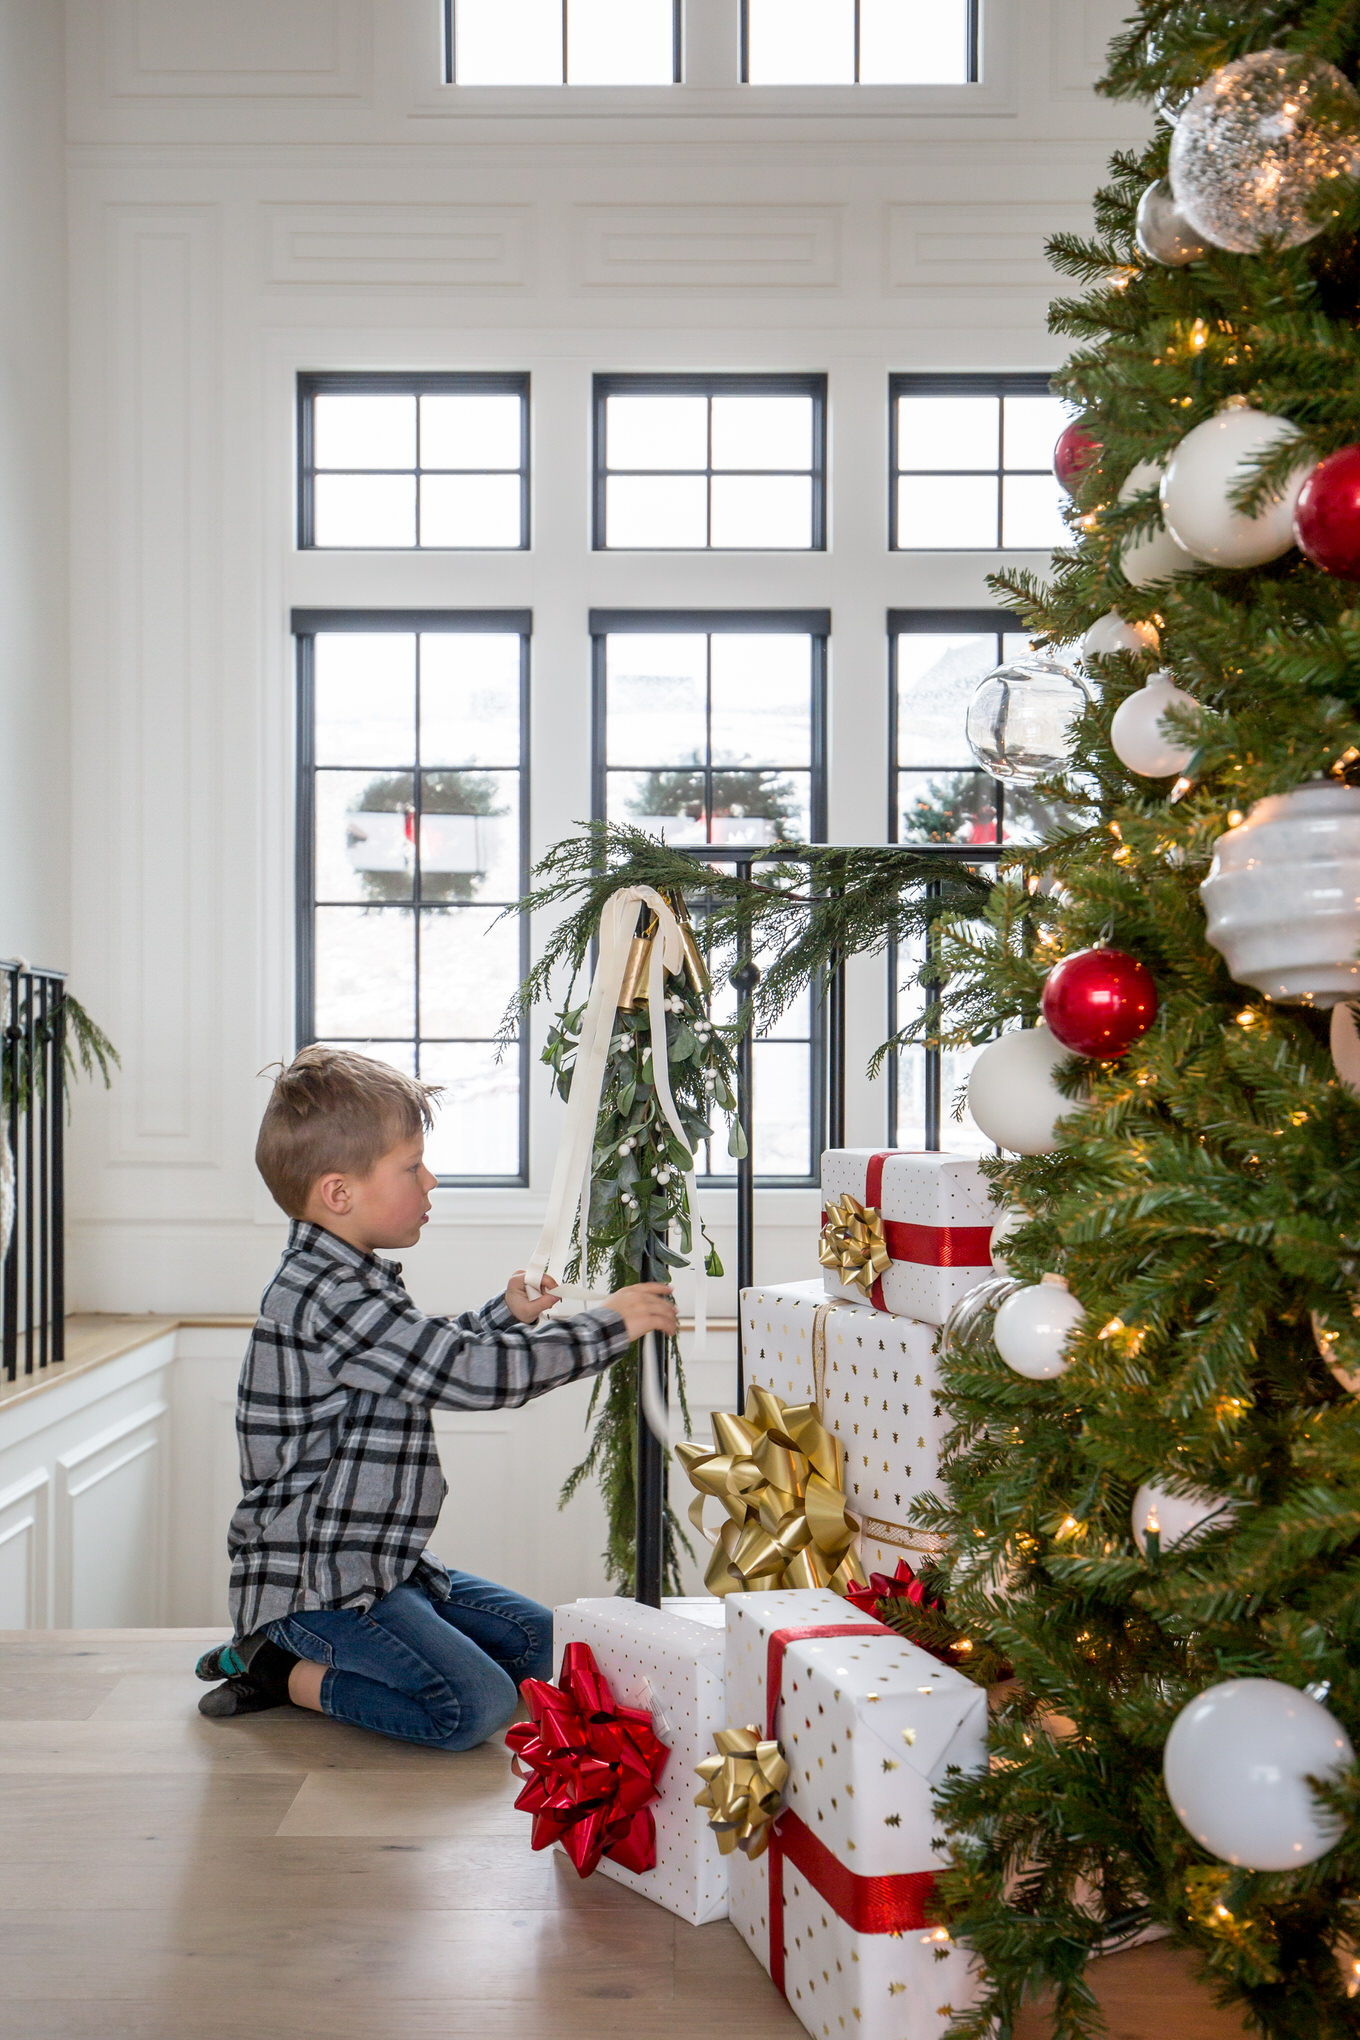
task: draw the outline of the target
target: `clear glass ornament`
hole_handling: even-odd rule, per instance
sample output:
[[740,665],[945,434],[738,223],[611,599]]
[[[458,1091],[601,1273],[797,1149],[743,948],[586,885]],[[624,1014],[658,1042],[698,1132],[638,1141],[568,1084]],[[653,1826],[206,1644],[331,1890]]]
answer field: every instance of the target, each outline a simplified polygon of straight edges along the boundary
[[1033,783],[1063,771],[1071,754],[1070,725],[1091,701],[1090,689],[1074,668],[1045,653],[1034,652],[1017,657],[993,670],[979,684],[967,711],[966,736],[970,749],[980,765],[996,779],[1007,782]]
[[1147,188],[1138,206],[1135,225],[1135,237],[1140,251],[1151,260],[1166,266],[1184,266],[1202,257],[1207,251],[1207,244],[1192,229],[1177,205],[1167,180],[1159,179]]
[[1330,181],[1360,173],[1360,96],[1336,67],[1276,48],[1248,54],[1215,72],[1181,112],[1172,141],[1168,174],[1175,203],[1193,231],[1218,248],[1241,253],[1257,252],[1269,239],[1286,246],[1302,245],[1321,231],[1326,219],[1317,217],[1318,195]]

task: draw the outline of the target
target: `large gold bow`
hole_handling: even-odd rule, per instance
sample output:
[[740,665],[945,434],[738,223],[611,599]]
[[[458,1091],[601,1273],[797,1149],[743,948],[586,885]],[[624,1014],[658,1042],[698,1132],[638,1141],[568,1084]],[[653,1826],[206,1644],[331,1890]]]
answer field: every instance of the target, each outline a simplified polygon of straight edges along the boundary
[[[715,1595],[758,1588],[828,1587],[841,1594],[867,1579],[852,1546],[858,1525],[846,1514],[841,1443],[819,1420],[815,1404],[787,1405],[768,1389],[753,1385],[748,1393],[744,1417],[720,1411],[713,1415],[714,1451],[691,1441],[676,1445],[676,1453],[698,1493],[689,1509],[690,1521],[714,1546],[704,1583]],[[715,1535],[706,1531],[702,1517],[707,1496],[718,1498],[729,1518]]]
[[865,1206],[849,1193],[830,1204],[820,1238],[819,1262],[823,1267],[836,1271],[841,1287],[858,1286],[869,1299],[875,1282],[892,1264],[879,1211]]
[[763,1739],[756,1728],[715,1730],[713,1735],[719,1754],[704,1760],[696,1768],[706,1784],[693,1803],[709,1811],[709,1825],[724,1856],[740,1849],[751,1861],[759,1858],[769,1844],[772,1824],[780,1811],[789,1768],[777,1742]]

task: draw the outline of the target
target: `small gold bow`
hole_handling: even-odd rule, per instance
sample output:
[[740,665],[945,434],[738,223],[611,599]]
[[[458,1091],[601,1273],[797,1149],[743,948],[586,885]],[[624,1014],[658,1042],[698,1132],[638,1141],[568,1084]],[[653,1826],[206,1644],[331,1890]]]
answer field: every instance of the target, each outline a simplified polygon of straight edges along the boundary
[[[842,1447],[835,1435],[824,1427],[813,1404],[789,1405],[765,1387],[750,1387],[744,1416],[723,1412],[713,1414],[714,1451],[690,1440],[674,1448],[697,1492],[688,1518],[714,1547],[704,1582],[715,1595],[750,1589],[825,1587],[844,1595],[851,1583],[864,1584],[866,1577],[852,1546],[858,1527],[845,1511]],[[705,1499],[713,1495],[729,1516],[717,1533],[709,1533],[703,1522]]]
[[823,1267],[836,1271],[841,1287],[860,1287],[867,1300],[871,1295],[874,1284],[892,1264],[879,1211],[864,1206],[849,1193],[828,1206],[827,1217],[821,1232],[819,1260]]
[[755,1727],[714,1731],[714,1740],[719,1754],[704,1760],[696,1767],[705,1785],[693,1803],[709,1812],[709,1825],[724,1856],[739,1849],[751,1860],[757,1859],[769,1845],[772,1824],[780,1811],[789,1768],[777,1742],[763,1739]]

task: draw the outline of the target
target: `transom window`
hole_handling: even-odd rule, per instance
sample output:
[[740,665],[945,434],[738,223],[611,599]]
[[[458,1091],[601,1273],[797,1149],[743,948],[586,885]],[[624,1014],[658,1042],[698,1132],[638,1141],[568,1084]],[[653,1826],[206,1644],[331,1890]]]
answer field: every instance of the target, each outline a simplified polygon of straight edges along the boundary
[[1061,515],[1062,493],[1052,471],[1053,448],[1072,412],[1064,402],[1049,395],[1047,375],[898,375],[891,378],[890,456],[891,460],[890,545],[899,550],[1050,550],[1070,537]]
[[[594,651],[595,813],[715,854],[728,870],[743,851],[757,852],[778,841],[825,841],[825,737],[827,612],[595,612],[590,615]],[[815,1179],[821,1140],[823,1050],[819,1012],[806,994],[754,1043],[755,1169],[762,1183],[805,1183]],[[736,1163],[717,1142],[703,1171],[715,1179],[734,1176]],[[726,987],[715,994],[714,1014],[725,1021],[735,1015],[735,996]]]
[[820,549],[825,547],[825,446],[826,380],[824,376],[616,376],[595,378],[595,546],[610,549]]
[[473,86],[596,85],[672,85],[681,76],[680,0],[445,0],[447,82]]
[[499,916],[528,886],[528,612],[294,612],[299,684],[297,1040],[346,1043],[446,1088],[427,1150],[428,1165],[444,1182],[510,1182],[527,1179],[527,1099],[524,1040],[502,1052],[496,1042],[503,1015],[528,966],[528,922]]
[[913,84],[953,84],[974,82],[977,76],[977,10],[973,0],[742,0],[743,81],[752,85]]
[[505,550],[529,545],[528,376],[474,374],[372,375],[315,374],[299,376],[299,545],[319,548]]

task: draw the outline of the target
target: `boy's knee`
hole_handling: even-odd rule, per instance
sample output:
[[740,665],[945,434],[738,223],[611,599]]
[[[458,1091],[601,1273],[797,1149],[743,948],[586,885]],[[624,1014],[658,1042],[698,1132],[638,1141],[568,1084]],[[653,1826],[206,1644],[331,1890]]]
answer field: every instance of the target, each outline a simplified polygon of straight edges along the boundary
[[431,1719],[439,1735],[438,1746],[453,1751],[464,1751],[484,1743],[506,1726],[514,1716],[518,1702],[518,1690],[513,1680],[497,1668],[488,1668],[488,1675],[477,1691],[459,1692],[450,1688],[430,1705]]
[[524,1616],[525,1624],[529,1639],[524,1670],[521,1676],[550,1681],[553,1673],[553,1615],[550,1609],[531,1603]]

